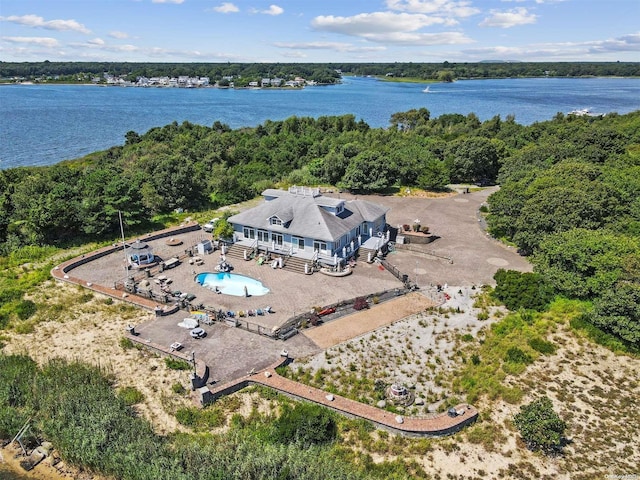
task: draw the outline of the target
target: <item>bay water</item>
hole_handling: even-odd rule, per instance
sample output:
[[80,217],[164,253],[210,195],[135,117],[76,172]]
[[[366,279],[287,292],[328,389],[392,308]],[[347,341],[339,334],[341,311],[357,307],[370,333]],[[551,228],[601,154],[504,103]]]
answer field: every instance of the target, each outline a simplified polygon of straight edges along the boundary
[[518,123],[526,125],[551,119],[558,112],[566,113],[579,109],[589,109],[595,113],[617,112],[621,114],[640,109],[640,78],[543,78],[472,80],[431,84],[428,92],[424,92],[425,84],[389,82],[363,77],[345,77],[341,85],[309,87],[300,90],[202,89],[120,87],[104,87],[89,85],[0,85],[0,169],[28,166],[50,165],[63,160],[78,158],[89,153],[123,144],[127,131],[143,134],[152,128],[183,121],[210,126],[217,120],[233,128],[257,126],[267,120],[283,120],[291,116],[314,117],[350,114],[376,128],[388,126],[391,114],[424,107],[430,111],[432,118],[449,113],[468,114],[474,112],[482,122],[499,114],[503,119],[512,114]]

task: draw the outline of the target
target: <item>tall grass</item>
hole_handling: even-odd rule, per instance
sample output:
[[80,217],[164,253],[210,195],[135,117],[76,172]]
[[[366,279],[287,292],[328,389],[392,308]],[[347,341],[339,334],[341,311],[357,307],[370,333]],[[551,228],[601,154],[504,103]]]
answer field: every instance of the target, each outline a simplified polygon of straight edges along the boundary
[[[137,393],[127,389],[116,391],[110,374],[100,368],[57,359],[40,368],[28,357],[0,355],[0,439],[11,439],[28,418],[32,418],[29,441],[46,439],[52,442],[64,461],[84,469],[122,480],[143,480],[268,479],[283,478],[301,480],[325,478],[340,479],[396,479],[423,478],[424,474],[417,465],[399,461],[376,464],[364,461],[367,457],[337,443],[296,442],[297,434],[273,436],[277,418],[255,412],[247,419],[233,422],[225,434],[212,434],[207,431],[224,421],[223,404],[204,409],[184,409],[179,414],[185,424],[194,424],[198,433],[157,435],[148,423],[129,404],[141,398]],[[296,431],[314,435],[326,432],[326,422],[308,423],[309,415],[303,414],[295,418]],[[334,414],[317,406],[312,406],[319,419],[334,418]],[[290,403],[294,401],[277,394],[272,401]],[[350,427],[366,431],[367,425],[349,423]],[[291,425],[293,420],[289,417],[279,421],[281,425]]]

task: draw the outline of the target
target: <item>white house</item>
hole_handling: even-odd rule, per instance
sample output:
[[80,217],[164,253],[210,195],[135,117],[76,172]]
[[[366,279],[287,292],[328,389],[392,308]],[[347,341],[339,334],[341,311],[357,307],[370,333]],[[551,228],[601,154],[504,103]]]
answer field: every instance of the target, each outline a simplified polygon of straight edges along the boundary
[[230,217],[228,221],[233,225],[235,243],[257,250],[309,259],[330,265],[345,261],[354,255],[361,246],[372,249],[379,249],[387,242],[386,227],[386,215],[388,208],[368,201],[360,200],[348,200],[322,196],[317,188],[299,187],[293,186],[287,191],[267,188],[262,194],[266,200],[256,207]]

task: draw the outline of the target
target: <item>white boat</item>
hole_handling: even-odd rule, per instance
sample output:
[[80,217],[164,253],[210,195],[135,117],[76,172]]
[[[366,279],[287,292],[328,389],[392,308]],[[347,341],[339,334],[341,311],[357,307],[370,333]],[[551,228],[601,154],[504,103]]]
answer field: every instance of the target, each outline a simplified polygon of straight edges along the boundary
[[568,113],[570,115],[582,116],[591,114],[591,112],[589,108],[586,108],[582,109],[574,110]]
[[424,93],[430,93],[430,88],[428,85],[426,88],[421,91]]

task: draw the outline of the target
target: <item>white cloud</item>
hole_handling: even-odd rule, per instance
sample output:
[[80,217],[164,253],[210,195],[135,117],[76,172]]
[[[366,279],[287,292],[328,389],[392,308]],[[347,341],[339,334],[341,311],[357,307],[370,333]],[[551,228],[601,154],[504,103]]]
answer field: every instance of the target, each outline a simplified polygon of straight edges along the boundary
[[256,13],[260,13],[268,15],[276,16],[281,14],[284,13],[284,9],[276,5],[270,5],[268,10],[260,10],[256,11]]
[[460,32],[423,33],[417,31],[423,28],[434,25],[450,25],[450,19],[420,14],[416,14],[385,12],[362,13],[351,17],[322,16],[316,17],[312,22],[312,27],[317,30],[343,34],[363,38],[371,42],[396,44],[401,45],[445,45],[471,43],[473,41]]
[[398,14],[390,12],[376,12],[372,13],[364,13],[349,17],[329,16],[319,16],[313,19],[312,23],[312,27],[317,30],[326,31],[348,35],[360,36],[382,34],[380,33],[416,31],[426,26],[446,23],[442,18],[428,16],[421,14],[408,14],[404,13]]
[[92,32],[80,23],[74,20],[53,20],[45,21],[44,18],[36,15],[24,15],[22,16],[18,16],[0,17],[0,21],[4,21],[26,26],[37,28],[42,28],[50,30],[63,31],[74,31],[86,34],[88,34]]
[[608,40],[592,42],[589,48],[589,53],[600,53],[622,51],[635,51],[640,52],[640,31],[639,33],[624,35],[615,39],[608,39]]
[[409,46],[409,45],[424,46],[447,45],[453,45],[473,43],[473,40],[459,32],[421,33],[393,32],[385,34],[370,34],[364,37],[371,41],[382,43],[386,43]]
[[41,46],[51,48],[56,47],[60,44],[56,39],[48,37],[2,37],[2,40],[8,42],[18,44],[24,44]]
[[596,58],[600,55],[615,52],[627,52],[631,51],[640,52],[640,32],[621,36],[613,39],[582,42],[566,42],[535,44],[519,47],[497,46],[462,50],[461,54],[479,59],[505,59],[530,60],[535,61],[552,59],[558,61],[570,60],[577,58]]
[[181,4],[185,1],[183,0],[152,0],[152,3],[163,4]]
[[291,51],[293,52],[286,52],[281,55],[287,58],[302,59],[307,58],[307,54],[303,53],[305,52]]
[[281,14],[284,13],[284,9],[276,5],[271,5],[270,4],[269,9],[263,10],[253,8],[249,11],[254,14],[262,14],[276,16]]
[[386,0],[387,7],[393,10],[404,11],[413,13],[432,14],[440,16],[467,17],[481,12],[480,10],[471,6],[471,2],[467,1],[443,0]]
[[109,33],[109,35],[110,37],[118,39],[125,39],[129,38],[129,34],[125,33],[127,32],[115,31],[113,31]]
[[537,16],[528,12],[526,8],[522,7],[519,7],[514,9],[505,11],[493,10],[490,11],[491,16],[484,19],[479,25],[482,27],[492,27],[509,28],[520,25],[536,23]]
[[96,38],[83,43],[78,43],[74,42],[67,45],[70,47],[84,49],[88,49],[97,50],[105,52],[114,52],[119,53],[126,52],[136,52],[140,50],[138,46],[127,44],[119,45],[107,44],[103,39]]
[[369,46],[357,46],[352,44],[340,42],[319,42],[293,43],[277,42],[273,44],[276,48],[299,50],[330,50],[342,52],[366,52],[383,51],[387,49],[382,46],[377,47]]
[[235,5],[229,2],[225,2],[220,5],[216,7],[213,7],[213,10],[219,13],[234,13],[239,12],[239,8]]

